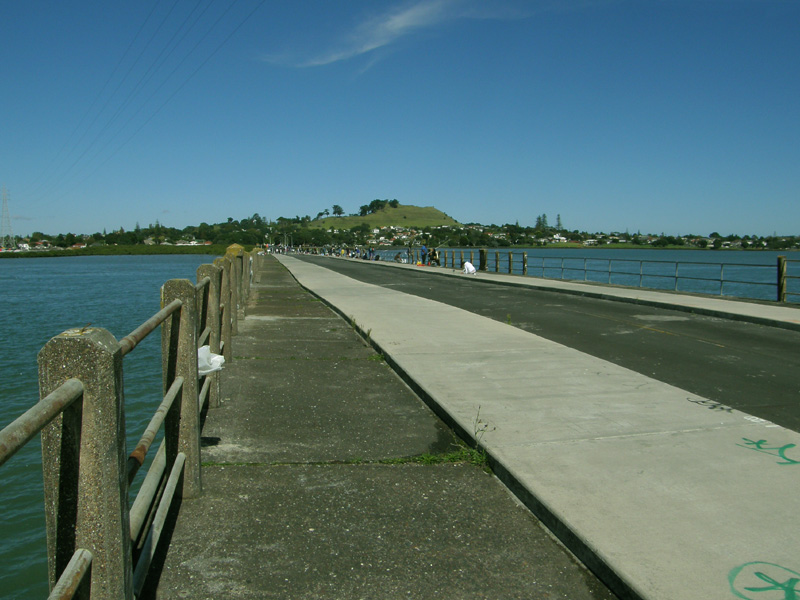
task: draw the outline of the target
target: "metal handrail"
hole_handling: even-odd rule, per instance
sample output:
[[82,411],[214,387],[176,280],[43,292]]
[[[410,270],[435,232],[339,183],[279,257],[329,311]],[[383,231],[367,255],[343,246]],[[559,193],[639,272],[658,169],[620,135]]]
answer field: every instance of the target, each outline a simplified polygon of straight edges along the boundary
[[144,463],[148,451],[167,415],[172,406],[175,399],[182,389],[184,380],[182,377],[177,377],[164,397],[164,399],[156,411],[136,447],[130,454],[128,460],[128,479],[130,485],[138,470]]
[[90,575],[93,556],[89,550],[83,548],[76,550],[61,576],[48,597],[48,600],[63,600],[73,598],[86,577]]
[[175,312],[181,308],[182,304],[180,300],[176,299],[151,317],[132,332],[119,341],[123,357],[129,353],[142,341],[169,317]]
[[72,378],[66,381],[60,386],[7,426],[0,433],[0,466],[2,465],[42,430],[47,425],[81,396],[83,392],[83,385],[80,380]]
[[[528,256],[527,252],[514,250],[480,249],[484,271],[566,280],[579,280],[644,288],[665,289],[660,285],[647,285],[647,281],[672,281],[671,289],[678,291],[681,287],[681,283],[696,282],[701,289],[685,291],[718,295],[733,295],[758,299],[770,299],[761,294],[745,294],[741,288],[777,289],[776,300],[783,301],[800,297],[800,267],[800,260],[779,258],[777,273],[774,265],[743,263],[720,263],[700,261],[674,261],[632,258],[621,258],[581,256]],[[440,248],[441,265],[457,266],[456,253],[463,255],[464,249]],[[752,276],[748,279],[736,274],[742,270],[752,273],[765,273],[764,277]],[[698,273],[699,270],[711,271],[717,270],[719,274]],[[781,261],[792,269],[781,269]],[[731,286],[737,286],[741,289],[730,292]],[[711,285],[716,288],[716,293],[710,290]],[[505,253],[509,253],[509,259],[505,260]]]
[[[86,328],[68,331],[50,340],[40,355],[40,371],[40,389],[55,387],[37,403],[0,432],[0,466],[7,461],[40,432],[48,437],[48,457],[58,457],[63,449],[56,441],[63,427],[76,428],[64,435],[69,444],[80,443],[81,435],[93,435],[85,426],[86,415],[108,414],[113,422],[124,417],[124,410],[79,409],[53,429],[52,422],[77,402],[97,407],[106,407],[106,397],[122,399],[122,362],[112,357],[116,354],[124,358],[161,325],[165,365],[187,349],[183,341],[182,323],[191,324],[191,339],[195,347],[211,342],[219,352],[224,347],[230,361],[230,340],[225,341],[237,319],[237,311],[225,308],[248,296],[253,265],[240,253],[201,268],[206,274],[191,286],[193,301],[187,302],[186,297],[162,300],[164,307],[119,341],[103,330]],[[213,395],[212,380],[219,386],[217,377],[198,377],[196,356],[189,381],[193,380],[190,396],[186,396],[187,378],[172,367],[165,383],[168,389],[135,448],[127,458],[125,480],[130,484],[145,460],[151,446],[168,417],[174,413],[181,427],[172,429],[179,438],[169,446],[179,450],[167,452],[163,441],[129,512],[130,540],[135,543],[146,535],[144,548],[131,566],[137,592],[143,581],[173,497],[181,481],[186,495],[189,460],[195,471],[199,468],[199,448],[190,449],[191,459],[184,450],[183,435],[199,438],[197,433],[184,432],[184,411],[199,413]],[[71,561],[58,573],[51,572],[52,598],[71,598],[88,576],[92,590],[106,590],[105,583],[99,583],[110,571],[108,558],[93,556],[91,549],[75,549]],[[68,459],[59,472],[45,471],[45,498],[57,511],[61,502],[77,502],[77,494],[59,494],[49,490],[66,476],[72,477],[77,492],[78,480],[83,481],[73,469],[84,469],[84,459],[78,456]],[[81,354],[62,362],[61,356],[69,356],[74,347],[96,348],[88,353],[102,355],[114,372],[92,367]],[[69,372],[76,365],[82,365],[79,370],[83,375],[58,382],[59,374]],[[124,420],[118,420],[119,425],[97,431],[118,431]],[[94,552],[109,552],[102,541]],[[57,547],[48,545],[48,552],[60,553]],[[60,537],[47,535],[55,543],[60,543]],[[76,511],[68,510],[68,518],[75,518]],[[164,484],[164,475],[168,468],[171,474]],[[119,593],[100,592],[109,598]],[[203,380],[202,388],[197,390],[197,379]],[[124,591],[124,597],[132,597],[132,591]],[[189,421],[200,427],[197,417]],[[58,561],[51,560],[51,564],[60,569]],[[181,284],[169,289],[186,289]],[[54,356],[59,366],[53,371]],[[96,459],[86,458],[86,465]],[[176,325],[175,336],[169,333]],[[128,510],[126,501],[121,510]]]

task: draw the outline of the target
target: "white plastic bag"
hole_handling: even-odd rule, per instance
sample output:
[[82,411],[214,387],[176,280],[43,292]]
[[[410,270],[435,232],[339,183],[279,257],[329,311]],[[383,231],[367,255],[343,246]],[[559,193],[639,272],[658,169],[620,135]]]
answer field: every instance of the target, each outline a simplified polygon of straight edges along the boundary
[[210,352],[210,346],[206,345],[198,348],[198,371],[199,375],[203,376],[213,372],[221,370],[225,361],[223,356]]

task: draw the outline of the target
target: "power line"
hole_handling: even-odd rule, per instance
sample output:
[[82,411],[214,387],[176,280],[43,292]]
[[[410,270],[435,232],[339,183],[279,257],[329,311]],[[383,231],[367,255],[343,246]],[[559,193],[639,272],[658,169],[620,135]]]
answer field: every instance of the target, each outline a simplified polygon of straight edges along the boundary
[[[244,16],[211,53],[204,58],[173,90],[157,107],[148,109],[157,95],[169,84],[174,82],[183,68],[236,5],[239,0],[230,3],[183,55],[170,72],[166,74],[147,96],[119,127],[109,134],[111,129],[132,106],[133,101],[147,88],[157,74],[184,43],[206,14],[215,0],[211,0],[198,14],[202,1],[196,3],[149,64],[141,77],[118,103],[114,113],[106,119],[101,129],[82,150],[81,145],[126,81],[130,79],[135,68],[141,61],[148,48],[153,47],[158,32],[165,29],[166,20],[176,6],[176,0],[147,41],[144,47],[92,120],[83,130],[80,137],[72,146],[73,151],[78,153],[68,168],[56,176],[54,181],[40,194],[40,198],[61,187],[63,192],[50,199],[47,204],[60,200],[91,177],[149,124],[155,117],[221,49],[261,7],[267,0],[260,0],[252,10]],[[95,106],[129,53],[154,14],[155,6],[142,24],[95,101]],[[143,122],[126,138],[110,152],[105,152],[141,114],[144,118]],[[80,170],[90,172],[67,190],[62,189],[67,181],[77,179]],[[91,164],[102,158],[92,170]]]
[[[138,134],[188,83],[205,65],[238,31],[255,13],[267,0],[261,0],[258,4],[214,50],[173,92],[162,104],[158,106],[146,120],[125,140],[114,151],[107,155],[106,159],[91,173],[81,183],[90,177],[103,166]],[[218,22],[225,13],[223,13]],[[200,41],[195,46],[199,45]],[[149,99],[153,97],[154,93]]]
[[[96,112],[94,117],[84,130],[77,142],[71,145],[70,141],[81,129],[84,123],[100,100],[111,82],[133,47],[136,41],[144,30],[158,5],[156,2],[140,26],[109,76],[92,102],[87,108],[80,120],[45,170],[43,171],[48,177],[52,177],[55,170],[65,158],[61,158],[70,146],[77,147],[81,143],[101,114],[112,97],[114,93],[113,91],[103,108]],[[41,175],[34,184],[34,188],[31,192],[32,196],[37,194],[45,177]]]

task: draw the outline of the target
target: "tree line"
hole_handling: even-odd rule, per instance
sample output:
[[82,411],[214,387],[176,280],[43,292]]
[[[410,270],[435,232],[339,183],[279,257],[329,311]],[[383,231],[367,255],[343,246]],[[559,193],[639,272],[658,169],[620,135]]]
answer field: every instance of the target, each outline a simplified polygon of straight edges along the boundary
[[[60,233],[52,236],[36,231],[26,240],[32,247],[38,242],[46,241],[53,246],[67,248],[79,243],[89,246],[149,244],[153,245],[176,244],[182,241],[200,241],[218,245],[240,244],[244,246],[253,246],[265,244],[299,246],[350,246],[374,243],[372,228],[365,223],[335,231],[313,226],[311,216],[279,217],[275,220],[269,220],[257,214],[239,220],[229,217],[226,222],[210,224],[204,222],[179,229],[163,225],[157,222],[141,228],[137,222],[134,229],[127,231],[123,228],[89,234]],[[746,248],[791,249],[800,246],[800,236],[723,236],[715,232],[707,236],[679,236],[619,233],[607,234],[565,229],[562,223],[561,215],[557,215],[555,225],[550,225],[546,214],[537,215],[533,226],[522,226],[518,223],[499,225],[468,224],[462,227],[425,227],[416,230],[415,237],[404,240],[402,244],[410,243],[457,247],[491,247],[544,245],[556,235],[571,242],[581,243],[592,240],[604,243],[615,242],[654,247],[680,247],[690,245],[717,248],[732,246]],[[398,207],[399,201],[377,199],[360,207],[358,216],[365,216],[383,210],[388,206]],[[317,214],[316,220],[328,215],[341,216],[345,213],[340,205],[333,205],[331,210],[325,209]]]

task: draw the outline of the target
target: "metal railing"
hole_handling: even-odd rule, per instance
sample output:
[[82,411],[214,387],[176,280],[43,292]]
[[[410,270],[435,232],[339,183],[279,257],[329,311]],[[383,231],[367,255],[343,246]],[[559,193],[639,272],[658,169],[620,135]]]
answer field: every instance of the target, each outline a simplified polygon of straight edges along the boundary
[[[40,401],[0,432],[0,467],[41,431],[50,598],[135,598],[142,589],[174,497],[194,498],[202,494],[200,463],[201,414],[207,404],[216,405],[219,400],[219,372],[198,375],[198,348],[207,344],[212,352],[232,360],[231,336],[236,334],[244,300],[249,296],[253,258],[237,246],[230,247],[225,257],[197,268],[197,285],[186,279],[168,280],[161,289],[161,310],[119,341],[104,328],[71,329],[51,339],[39,353]],[[160,326],[161,331],[163,398],[132,453],[127,454],[123,381],[123,358]],[[164,437],[129,510],[128,490],[162,428]]]
[[[591,257],[569,257],[565,256],[529,257],[526,252],[484,249],[470,250],[439,249],[439,265],[458,268],[464,260],[469,260],[480,270],[484,271],[574,281],[581,281],[645,288],[788,302],[800,302],[800,261],[778,256],[777,266],[761,264],[669,261]],[[476,253],[479,259],[478,264],[473,259]]]

